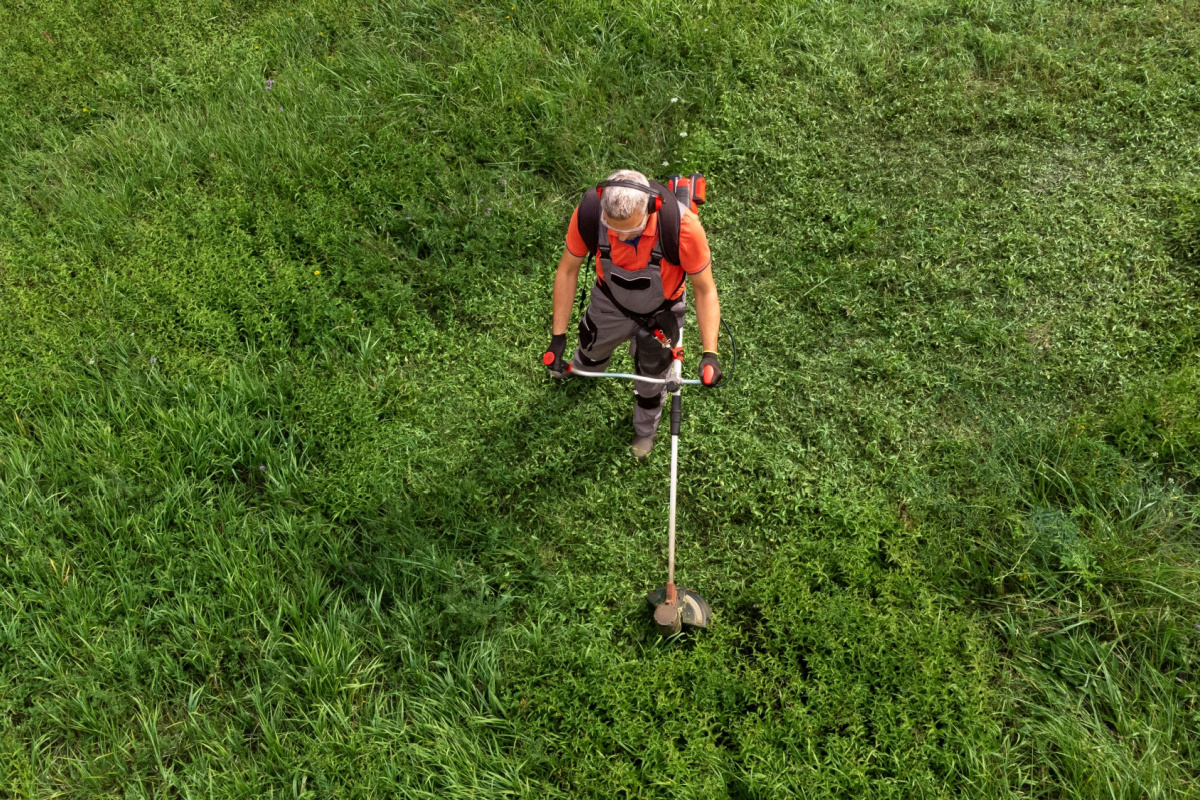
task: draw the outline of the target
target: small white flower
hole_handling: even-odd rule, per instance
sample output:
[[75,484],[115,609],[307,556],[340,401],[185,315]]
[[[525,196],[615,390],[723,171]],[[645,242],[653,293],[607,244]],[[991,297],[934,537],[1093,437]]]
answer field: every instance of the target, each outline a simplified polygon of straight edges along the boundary
[[687,135],[688,135],[686,131],[681,131],[679,134],[680,137],[687,137]]
[[676,97],[672,97],[670,101],[673,104],[678,102],[680,98]]
[[670,165],[668,161],[663,161],[661,165],[665,167]]

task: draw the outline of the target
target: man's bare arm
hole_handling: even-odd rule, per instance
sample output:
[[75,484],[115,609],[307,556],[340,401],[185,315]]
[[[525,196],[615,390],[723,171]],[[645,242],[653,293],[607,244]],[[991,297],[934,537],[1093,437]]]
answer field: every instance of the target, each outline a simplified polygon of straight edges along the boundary
[[580,268],[586,258],[577,256],[565,249],[558,265],[554,282],[553,297],[553,323],[552,334],[557,335],[565,334],[570,318],[571,311],[577,285]]
[[698,326],[703,350],[716,352],[720,325],[720,309],[718,295],[711,267],[701,272],[689,276],[693,292]]

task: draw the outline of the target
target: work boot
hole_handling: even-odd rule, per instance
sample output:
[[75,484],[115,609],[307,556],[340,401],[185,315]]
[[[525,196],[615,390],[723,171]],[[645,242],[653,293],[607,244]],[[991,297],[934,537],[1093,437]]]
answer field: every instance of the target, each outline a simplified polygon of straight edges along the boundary
[[644,461],[652,450],[654,446],[655,437],[653,433],[647,436],[641,437],[635,436],[631,444],[630,450],[632,455],[639,461]]

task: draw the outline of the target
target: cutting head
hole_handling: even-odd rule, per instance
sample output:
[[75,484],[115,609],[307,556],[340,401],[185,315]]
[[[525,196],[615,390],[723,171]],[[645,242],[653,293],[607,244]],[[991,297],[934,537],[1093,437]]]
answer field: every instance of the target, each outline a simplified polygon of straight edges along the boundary
[[652,591],[647,595],[647,601],[653,610],[656,627],[661,635],[670,635],[678,632],[682,626],[708,628],[711,623],[711,610],[707,602],[701,595],[689,589],[669,584]]

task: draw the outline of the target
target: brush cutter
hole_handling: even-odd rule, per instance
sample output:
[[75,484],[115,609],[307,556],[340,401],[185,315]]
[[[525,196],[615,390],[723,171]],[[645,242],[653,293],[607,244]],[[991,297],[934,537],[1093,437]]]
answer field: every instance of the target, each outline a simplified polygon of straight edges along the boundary
[[569,374],[583,377],[633,380],[656,384],[666,384],[671,396],[670,422],[671,446],[669,509],[668,576],[666,584],[648,593],[646,599],[653,611],[654,621],[659,633],[665,636],[678,633],[683,625],[706,628],[711,624],[711,608],[700,594],[674,583],[674,567],[676,543],[676,511],[678,444],[681,422],[681,389],[683,385],[702,385],[702,381],[681,378],[681,359],[677,358],[672,363],[672,377],[668,379],[645,377],[627,373],[600,373],[575,370],[568,365]]

